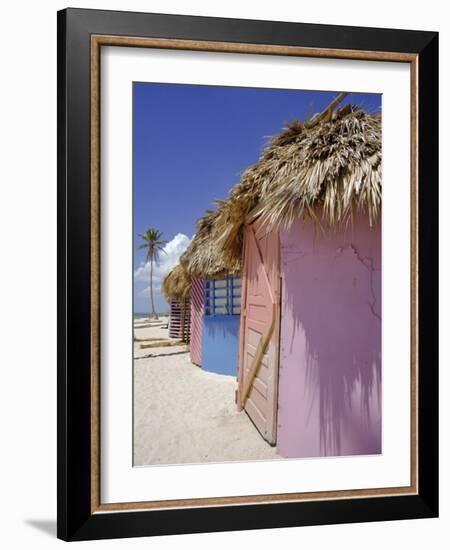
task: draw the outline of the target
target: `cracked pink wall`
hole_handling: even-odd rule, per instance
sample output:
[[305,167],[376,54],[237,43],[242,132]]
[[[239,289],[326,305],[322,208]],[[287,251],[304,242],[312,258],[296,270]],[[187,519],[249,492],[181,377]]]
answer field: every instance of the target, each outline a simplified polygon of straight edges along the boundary
[[357,215],[352,228],[345,232],[325,235],[311,223],[296,222],[289,230],[280,229],[282,291],[277,450],[283,457],[311,457],[381,453],[381,221],[371,230],[366,216]]

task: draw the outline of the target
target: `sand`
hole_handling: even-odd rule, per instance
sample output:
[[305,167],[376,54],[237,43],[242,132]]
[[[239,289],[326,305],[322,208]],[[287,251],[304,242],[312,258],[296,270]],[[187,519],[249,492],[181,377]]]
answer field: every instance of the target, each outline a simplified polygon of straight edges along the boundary
[[[134,465],[172,464],[235,461],[280,458],[275,449],[262,438],[245,412],[237,412],[234,397],[237,382],[234,377],[209,373],[190,363],[187,345],[140,349],[141,340],[148,342],[159,342],[163,338],[168,339],[167,329],[156,326],[140,328],[135,323],[135,340],[134,383]],[[168,319],[160,319],[165,324]]]

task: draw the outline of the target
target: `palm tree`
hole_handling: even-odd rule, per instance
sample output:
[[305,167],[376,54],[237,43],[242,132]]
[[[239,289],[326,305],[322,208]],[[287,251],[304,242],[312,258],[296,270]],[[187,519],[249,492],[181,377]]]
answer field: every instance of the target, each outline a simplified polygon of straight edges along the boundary
[[158,318],[154,308],[153,291],[153,264],[158,262],[160,253],[163,249],[167,241],[162,239],[162,232],[154,228],[148,228],[145,233],[138,235],[145,241],[138,245],[138,249],[147,249],[146,260],[150,262],[150,287],[151,309],[149,316],[149,318]]

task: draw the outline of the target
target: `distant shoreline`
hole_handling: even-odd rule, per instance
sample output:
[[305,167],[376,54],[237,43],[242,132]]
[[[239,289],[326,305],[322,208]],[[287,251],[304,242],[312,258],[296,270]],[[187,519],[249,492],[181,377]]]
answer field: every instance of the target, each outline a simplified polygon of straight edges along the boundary
[[[149,313],[140,313],[134,312],[133,314],[133,318],[136,319],[148,318],[149,317]],[[165,317],[169,316],[169,312],[158,312],[156,313],[158,316]]]

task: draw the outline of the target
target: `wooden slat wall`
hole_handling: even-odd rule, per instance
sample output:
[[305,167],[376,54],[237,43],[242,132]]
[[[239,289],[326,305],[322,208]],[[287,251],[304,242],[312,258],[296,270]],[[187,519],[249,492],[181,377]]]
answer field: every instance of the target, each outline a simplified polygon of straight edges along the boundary
[[202,330],[204,311],[204,280],[192,278],[191,285],[191,302],[190,306],[191,320],[191,328],[190,351],[191,362],[199,366],[202,364]]
[[[169,327],[169,337],[174,338],[181,339],[184,341],[189,342],[190,336],[190,304],[188,299],[184,304],[172,299],[171,303]],[[184,329],[182,335],[183,321],[183,315],[184,317]]]

